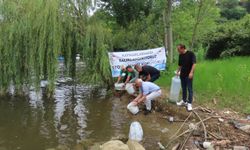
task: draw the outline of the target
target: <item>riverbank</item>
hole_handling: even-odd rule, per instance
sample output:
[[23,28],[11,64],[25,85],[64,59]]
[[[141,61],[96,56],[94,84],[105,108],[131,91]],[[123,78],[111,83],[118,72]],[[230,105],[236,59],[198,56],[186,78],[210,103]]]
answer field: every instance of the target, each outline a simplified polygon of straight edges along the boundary
[[202,144],[206,142],[211,144],[213,148],[218,149],[234,149],[240,146],[244,148],[250,148],[250,119],[245,115],[241,113],[237,112],[230,108],[218,109],[214,107],[206,106],[201,106],[197,103],[194,103],[194,110],[191,112],[187,112],[185,107],[177,107],[176,104],[170,103],[167,100],[168,94],[168,90],[164,89],[163,90],[164,95],[157,101],[155,111],[160,111],[163,117],[172,122],[173,124],[182,122],[178,125],[178,129],[174,131],[174,134],[170,135],[170,140],[162,141],[162,145],[164,145],[166,149],[170,149],[174,147],[185,149],[200,149],[204,148]]
[[[250,142],[249,140],[250,136],[250,121],[247,116],[243,114],[227,108],[221,109],[215,109],[214,107],[204,106],[194,103],[194,111],[190,112],[187,112],[185,107],[177,107],[176,104],[168,102],[168,89],[163,89],[163,94],[154,104],[152,113],[145,116],[141,111],[136,115],[132,115],[126,110],[125,111],[130,117],[133,120],[139,121],[142,125],[143,129],[146,131],[144,135],[144,139],[141,143],[145,148],[150,150],[156,149],[160,149],[159,143],[161,144],[161,148],[170,149],[177,147],[180,149],[203,149],[203,143],[212,145],[211,147],[218,149],[232,149],[236,148],[240,146],[244,148],[250,148]],[[126,105],[131,98],[131,97],[125,94],[120,97],[120,105]],[[122,106],[122,109],[127,109],[123,106]],[[158,131],[156,136],[154,132]],[[141,110],[144,108],[140,106]],[[148,132],[150,128],[151,132]],[[161,137],[165,136],[165,138]]]
[[[212,107],[216,107],[218,109],[229,108],[233,109],[242,113],[250,114],[250,93],[249,95],[250,87],[250,57],[234,57],[234,58],[212,61],[206,61],[198,62],[195,72],[194,81],[194,99],[196,104],[208,106]],[[162,72],[160,79],[158,79],[156,83],[168,91],[169,91],[171,84],[171,79],[174,75],[174,71],[178,66],[174,64],[169,67],[167,72]]]

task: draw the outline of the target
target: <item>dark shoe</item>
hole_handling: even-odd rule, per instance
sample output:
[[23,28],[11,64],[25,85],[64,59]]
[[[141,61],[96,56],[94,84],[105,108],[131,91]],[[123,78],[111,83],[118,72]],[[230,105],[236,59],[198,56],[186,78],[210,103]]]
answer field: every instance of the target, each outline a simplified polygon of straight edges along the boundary
[[143,107],[142,111],[143,109],[143,111],[147,111],[146,105],[145,107]]
[[152,101],[151,102],[151,106],[153,110],[155,110],[156,104],[155,100],[154,100]]
[[145,110],[144,113],[144,115],[149,115],[147,114],[151,113],[151,110]]

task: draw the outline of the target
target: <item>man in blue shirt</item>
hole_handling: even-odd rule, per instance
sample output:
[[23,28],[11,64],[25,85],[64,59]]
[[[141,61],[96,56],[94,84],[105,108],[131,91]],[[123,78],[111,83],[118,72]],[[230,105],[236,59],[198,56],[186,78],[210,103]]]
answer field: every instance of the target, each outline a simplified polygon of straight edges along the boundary
[[135,86],[138,87],[139,87],[140,93],[133,101],[134,104],[137,105],[143,102],[144,102],[145,106],[146,104],[146,109],[144,113],[146,115],[151,112],[151,101],[156,100],[154,99],[160,96],[161,96],[161,91],[160,87],[155,84],[151,82],[145,82],[140,79],[136,79],[135,82]]

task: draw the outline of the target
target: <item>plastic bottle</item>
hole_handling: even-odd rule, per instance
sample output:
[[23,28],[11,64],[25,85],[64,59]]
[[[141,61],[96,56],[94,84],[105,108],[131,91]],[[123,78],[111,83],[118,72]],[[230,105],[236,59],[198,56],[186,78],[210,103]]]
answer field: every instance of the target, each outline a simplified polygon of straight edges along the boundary
[[181,82],[179,76],[174,76],[172,79],[170,92],[170,96],[169,98],[171,102],[177,102],[178,100],[181,87]]

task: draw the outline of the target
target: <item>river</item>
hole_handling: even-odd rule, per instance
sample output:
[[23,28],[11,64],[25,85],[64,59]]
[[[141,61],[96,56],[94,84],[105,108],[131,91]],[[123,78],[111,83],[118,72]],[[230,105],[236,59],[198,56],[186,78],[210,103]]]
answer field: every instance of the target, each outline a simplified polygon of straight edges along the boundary
[[4,97],[0,97],[0,150],[45,150],[51,148],[62,147],[73,150],[87,145],[87,147],[97,143],[101,144],[115,137],[128,137],[130,123],[137,120],[141,123],[144,133],[144,138],[141,144],[148,150],[153,150],[158,147],[157,142],[162,141],[160,142],[166,143],[170,135],[172,135],[178,126],[170,123],[165,119],[162,119],[162,113],[154,112],[146,116],[141,112],[137,115],[134,116],[127,111],[126,106],[129,100],[127,96],[120,98],[114,96],[106,97],[106,89],[95,89],[90,86],[81,84],[71,85],[66,82],[62,82],[57,85],[55,90],[54,99],[48,99],[42,95],[43,91],[37,92],[30,90],[27,97],[23,97],[10,95]]

